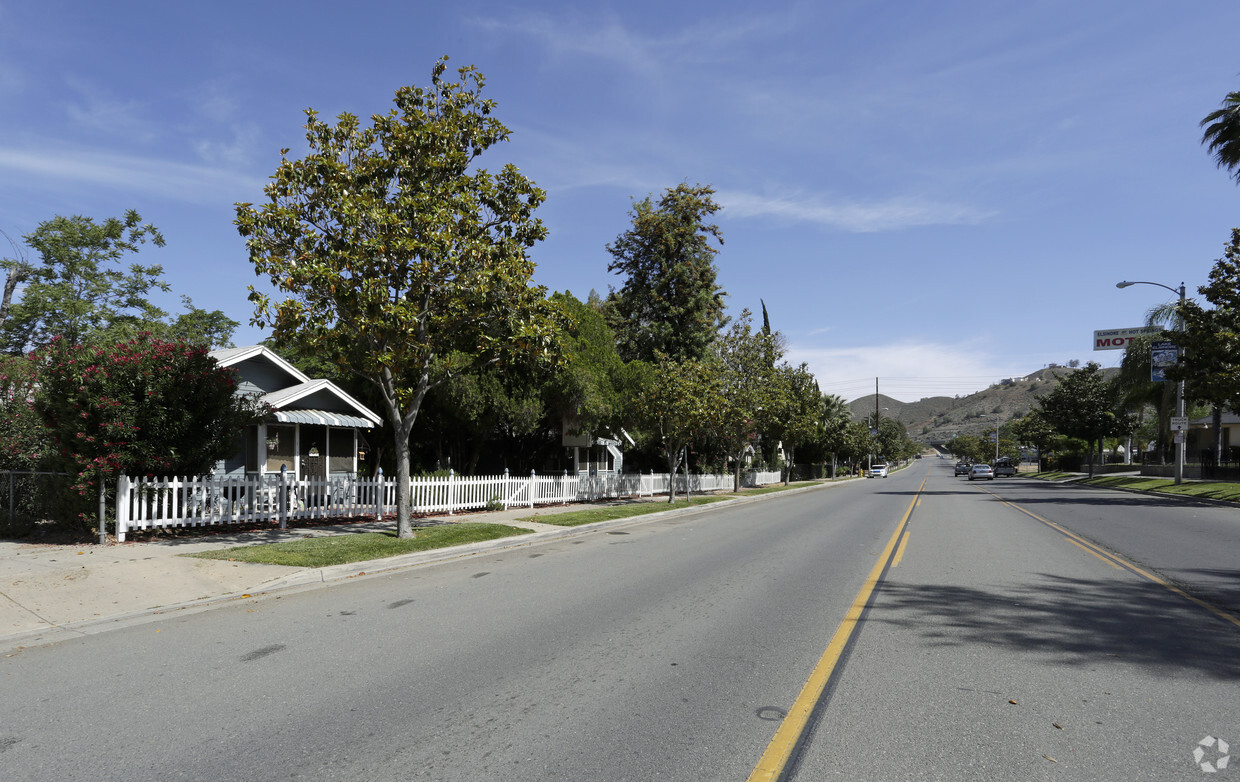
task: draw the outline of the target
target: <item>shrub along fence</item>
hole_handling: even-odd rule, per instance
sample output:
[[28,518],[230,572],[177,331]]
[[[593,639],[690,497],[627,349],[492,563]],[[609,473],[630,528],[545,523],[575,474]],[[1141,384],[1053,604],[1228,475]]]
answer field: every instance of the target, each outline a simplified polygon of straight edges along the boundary
[[[116,539],[123,542],[129,531],[278,521],[282,529],[291,521],[368,517],[380,518],[396,509],[397,484],[381,474],[372,479],[349,475],[296,479],[283,475],[168,477],[121,477],[118,482],[116,514]],[[498,509],[668,494],[673,484],[669,474],[635,473],[572,476],[565,474],[557,476],[513,476],[507,473],[491,476],[440,476],[411,478],[409,489],[414,514],[452,513],[465,510]],[[677,493],[732,490],[732,475],[689,475],[676,475],[674,483]],[[778,471],[744,474],[743,486],[764,485],[781,481]]]
[[26,534],[40,521],[54,518],[57,512],[56,505],[58,495],[63,494],[68,477],[64,473],[4,470],[0,472],[0,495],[3,508],[0,512],[0,532],[11,535]]

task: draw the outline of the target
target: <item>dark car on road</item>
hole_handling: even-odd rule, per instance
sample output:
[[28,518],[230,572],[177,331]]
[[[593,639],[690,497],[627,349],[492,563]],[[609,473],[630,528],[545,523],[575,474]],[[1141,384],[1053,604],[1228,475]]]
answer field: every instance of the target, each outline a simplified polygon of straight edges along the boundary
[[966,476],[970,474],[971,463],[964,461],[960,461],[955,466],[954,475],[957,476],[964,475]]

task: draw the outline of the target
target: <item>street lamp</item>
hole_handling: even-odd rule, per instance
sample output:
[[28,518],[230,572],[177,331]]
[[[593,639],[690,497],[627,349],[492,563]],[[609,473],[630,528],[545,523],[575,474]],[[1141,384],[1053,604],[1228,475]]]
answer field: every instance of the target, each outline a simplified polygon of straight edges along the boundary
[[[1186,431],[1176,440],[1176,457],[1174,473],[1174,482],[1177,486],[1182,483],[1185,459],[1185,450],[1187,433]],[[1116,284],[1116,288],[1124,288],[1137,284],[1146,284],[1164,288],[1178,295],[1180,308],[1178,312],[1181,318],[1185,299],[1185,286],[1182,281],[1178,289],[1160,283],[1145,281],[1121,281]],[[1176,416],[1182,419],[1185,415],[1184,380],[1180,379],[1177,384]]]

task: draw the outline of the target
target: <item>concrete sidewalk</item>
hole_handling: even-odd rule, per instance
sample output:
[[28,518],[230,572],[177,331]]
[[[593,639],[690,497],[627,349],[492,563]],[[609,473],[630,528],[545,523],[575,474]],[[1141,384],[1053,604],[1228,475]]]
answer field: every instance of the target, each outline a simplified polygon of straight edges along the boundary
[[[578,504],[452,515],[416,520],[422,523],[482,521],[531,529],[534,534],[324,568],[303,568],[190,558],[179,555],[229,547],[396,528],[393,520],[270,530],[229,532],[225,527],[216,534],[161,538],[127,543],[63,545],[0,541],[0,652],[78,637],[179,612],[202,610],[233,600],[276,591],[303,588],[361,575],[380,573],[558,538],[587,534],[598,529],[650,520],[650,515],[574,527],[563,527],[537,522],[537,518],[589,507]],[[775,494],[725,500],[723,504],[750,502]],[[791,490],[803,492],[838,482]],[[700,508],[685,508],[672,512],[691,513]],[[666,497],[655,497],[645,502],[666,502]]]

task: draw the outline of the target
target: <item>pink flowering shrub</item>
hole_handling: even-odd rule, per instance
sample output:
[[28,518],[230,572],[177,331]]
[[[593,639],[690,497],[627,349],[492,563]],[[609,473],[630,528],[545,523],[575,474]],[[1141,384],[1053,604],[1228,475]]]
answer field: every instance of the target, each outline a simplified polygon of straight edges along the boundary
[[210,472],[216,462],[234,453],[244,426],[263,413],[253,401],[236,395],[235,372],[220,367],[205,349],[142,334],[130,341],[111,345],[73,345],[60,338],[30,356],[38,381],[32,404],[49,438],[49,464],[72,475],[72,515],[87,524],[95,515],[99,479],[112,492],[118,475],[192,475]]

